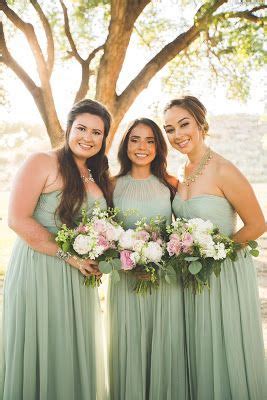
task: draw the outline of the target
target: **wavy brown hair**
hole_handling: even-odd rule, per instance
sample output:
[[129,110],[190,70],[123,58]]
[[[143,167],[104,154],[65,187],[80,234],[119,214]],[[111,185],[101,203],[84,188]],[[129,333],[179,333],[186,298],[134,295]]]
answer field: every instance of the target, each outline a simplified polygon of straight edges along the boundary
[[196,97],[188,95],[187,95],[180,98],[171,100],[166,106],[164,109],[164,113],[171,108],[177,106],[175,107],[180,107],[184,109],[190,113],[195,120],[199,128],[202,130],[204,137],[208,134],[209,126],[208,121],[207,123],[206,117],[207,111],[205,107]]
[[100,187],[109,206],[112,206],[112,192],[109,174],[109,169],[108,160],[105,154],[106,144],[106,139],[110,129],[111,121],[111,116],[107,109],[101,104],[95,101],[88,99],[75,103],[68,115],[66,132],[64,145],[57,152],[59,167],[59,171],[63,180],[63,188],[60,203],[56,211],[62,223],[72,226],[75,216],[77,216],[82,205],[86,198],[86,191],[78,168],[74,160],[72,152],[69,146],[69,134],[74,121],[78,115],[86,113],[99,116],[102,120],[104,124],[104,134],[102,146],[99,152],[92,157],[87,159],[86,163],[91,172],[96,184]]
[[153,120],[146,118],[141,118],[139,119],[135,119],[128,127],[122,139],[119,147],[118,156],[118,160],[120,164],[120,170],[117,176],[118,177],[124,176],[130,172],[132,167],[132,163],[127,154],[128,148],[128,144],[131,131],[137,126],[141,124],[151,128],[154,135],[155,142],[156,148],[156,155],[154,159],[151,163],[151,173],[159,179],[164,185],[168,187],[170,191],[171,199],[173,199],[176,193],[176,189],[168,180],[170,176],[167,171],[167,146],[162,132],[160,128]]

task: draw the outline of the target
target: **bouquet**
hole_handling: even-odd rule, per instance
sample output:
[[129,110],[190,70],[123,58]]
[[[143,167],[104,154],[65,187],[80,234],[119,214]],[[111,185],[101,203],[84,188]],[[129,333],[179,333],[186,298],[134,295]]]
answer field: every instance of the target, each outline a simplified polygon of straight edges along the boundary
[[[218,228],[214,226],[212,222],[208,220],[205,221],[199,218],[195,218],[187,220],[182,218],[178,218],[169,226],[167,226],[166,230],[169,236],[167,243],[167,252],[169,256],[167,263],[172,268],[181,276],[183,283],[185,287],[192,287],[194,292],[201,292],[204,286],[209,286],[209,278],[213,272],[217,276],[219,276],[222,262],[228,257],[234,261],[237,256],[237,251],[241,248],[240,244],[236,243],[228,237],[220,233]],[[249,252],[256,257],[259,253],[257,249],[257,242],[253,241],[249,241],[247,245],[251,248]]]
[[[109,209],[106,211],[101,210],[98,206],[93,209],[92,214],[88,217],[86,210],[82,209],[82,220],[76,228],[69,228],[64,224],[58,232],[56,239],[57,242],[64,252],[68,252],[73,255],[86,259],[97,260],[99,263],[99,270],[103,273],[119,270],[121,266],[117,245],[123,230],[120,224],[116,220],[116,216],[119,212],[118,209]],[[90,277],[85,277],[84,282],[85,285],[94,287],[99,286],[101,282],[100,278],[93,275],[88,276]]]
[[121,269],[125,271],[130,271],[134,272],[136,276],[143,274],[147,276],[146,279],[138,279],[133,290],[137,293],[144,293],[158,287],[160,271],[164,269],[162,261],[166,246],[162,236],[165,226],[165,219],[159,217],[152,218],[148,224],[144,218],[137,222],[135,229],[129,229],[123,232],[121,235],[118,243],[120,252]]

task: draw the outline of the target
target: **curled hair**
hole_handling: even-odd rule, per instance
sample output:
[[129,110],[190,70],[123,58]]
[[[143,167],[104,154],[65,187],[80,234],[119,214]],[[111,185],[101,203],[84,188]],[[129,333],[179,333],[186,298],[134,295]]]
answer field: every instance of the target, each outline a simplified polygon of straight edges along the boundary
[[202,131],[205,137],[207,134],[209,129],[209,125],[206,119],[206,117],[207,111],[205,107],[196,97],[187,95],[178,99],[174,99],[169,102],[166,106],[164,110],[164,112],[165,112],[173,107],[180,107],[184,109],[190,113],[195,120],[198,126]]
[[111,207],[112,203],[112,193],[109,175],[109,169],[108,160],[105,154],[106,144],[106,139],[110,129],[111,121],[111,116],[107,109],[101,104],[95,101],[89,99],[85,99],[73,105],[71,110],[68,115],[66,132],[64,145],[57,152],[60,174],[63,180],[63,188],[60,203],[56,211],[61,221],[72,227],[74,218],[78,214],[83,202],[86,198],[86,191],[78,168],[74,160],[73,154],[69,146],[69,137],[71,128],[78,115],[87,113],[101,117],[104,124],[104,134],[102,146],[99,152],[92,157],[87,159],[86,163],[87,167],[91,170],[93,178],[102,191],[107,202]]
[[118,159],[120,166],[120,170],[117,176],[118,177],[124,176],[130,172],[132,167],[132,163],[128,156],[128,146],[130,134],[133,129],[137,126],[141,124],[151,128],[154,135],[155,142],[156,148],[156,155],[154,159],[151,163],[151,173],[159,179],[163,184],[169,188],[171,195],[171,199],[173,199],[176,192],[176,188],[170,184],[168,180],[170,176],[167,172],[167,146],[164,137],[160,128],[153,120],[146,118],[142,118],[138,119],[135,119],[128,127],[122,138],[119,148],[118,155]]

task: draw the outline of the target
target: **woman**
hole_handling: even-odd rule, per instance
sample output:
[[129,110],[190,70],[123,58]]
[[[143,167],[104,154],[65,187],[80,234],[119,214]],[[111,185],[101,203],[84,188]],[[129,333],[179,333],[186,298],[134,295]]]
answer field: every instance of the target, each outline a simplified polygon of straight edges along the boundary
[[[186,330],[191,396],[192,400],[262,400],[266,398],[264,362],[264,352],[256,275],[252,260],[245,248],[239,251],[237,261],[226,260],[222,265],[220,277],[211,276],[209,289],[205,289],[203,293],[195,294],[189,289],[185,290],[185,308]],[[176,217],[193,218],[197,217],[212,221],[224,233],[243,246],[250,240],[257,239],[265,230],[264,217],[251,187],[247,180],[234,165],[210,149],[204,140],[208,132],[208,124],[206,120],[206,109],[197,98],[190,96],[170,101],[165,110],[165,128],[170,144],[181,153],[187,156],[183,179],[173,202],[173,209]],[[243,227],[235,233],[235,219],[237,213],[243,222]]]
[[8,219],[9,227],[17,233],[18,238],[14,247],[6,276],[4,294],[4,372],[2,392],[3,399],[22,400],[50,399],[61,400],[105,400],[105,376],[102,361],[101,318],[97,290],[83,286],[83,277],[89,274],[100,275],[97,267],[93,261],[75,258],[60,250],[55,240],[55,235],[62,222],[73,227],[74,220],[79,218],[79,210],[86,206],[89,212],[97,199],[101,207],[106,207],[106,202],[110,203],[111,195],[108,173],[108,166],[105,154],[106,138],[109,131],[111,119],[109,112],[100,104],[91,100],[84,100],[74,105],[68,116],[65,144],[62,148],[45,153],[33,154],[25,163],[17,175],[11,194]]
[[[187,389],[185,355],[183,301],[181,288],[178,284],[172,285],[161,283],[159,289],[153,289],[151,294],[139,295],[133,291],[135,280],[132,274],[122,272],[118,283],[110,282],[108,298],[109,342],[109,367],[111,400],[158,400],[187,399]],[[127,228],[134,228],[137,220],[146,217],[148,222],[152,217],[160,215],[166,218],[167,222],[171,222],[171,199],[174,195],[177,181],[166,173],[166,163],[167,147],[160,128],[151,120],[146,118],[136,120],[130,125],[121,142],[118,155],[121,168],[119,174],[116,179],[113,200],[115,206],[120,208],[124,212],[131,208],[138,211],[134,213],[120,214]],[[145,275],[138,278],[148,279]]]

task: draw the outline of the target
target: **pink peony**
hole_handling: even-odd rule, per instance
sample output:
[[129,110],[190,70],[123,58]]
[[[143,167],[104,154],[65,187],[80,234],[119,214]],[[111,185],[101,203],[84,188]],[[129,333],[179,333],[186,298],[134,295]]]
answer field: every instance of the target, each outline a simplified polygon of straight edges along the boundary
[[100,220],[96,220],[94,223],[94,225],[93,225],[96,232],[100,233],[100,234],[105,232],[106,230],[106,226],[105,222]]
[[130,270],[134,268],[135,266],[135,264],[132,258],[131,257],[132,252],[128,250],[122,250],[120,253],[120,258],[122,265],[122,269],[125,270]]
[[150,236],[148,232],[144,230],[142,230],[135,233],[137,234],[135,236],[137,240],[141,240],[147,242],[149,240]]
[[160,237],[159,236],[158,232],[152,232],[151,235],[153,241],[158,241],[156,240]]
[[181,245],[180,241],[172,238],[167,244],[167,250],[170,256],[177,255],[179,255],[181,250]]
[[87,226],[83,225],[80,225],[74,230],[78,233],[86,233],[88,230]]
[[109,249],[110,248],[110,244],[109,243],[105,237],[100,235],[99,237],[98,235],[98,245],[102,246],[104,249],[105,250]]

